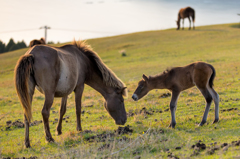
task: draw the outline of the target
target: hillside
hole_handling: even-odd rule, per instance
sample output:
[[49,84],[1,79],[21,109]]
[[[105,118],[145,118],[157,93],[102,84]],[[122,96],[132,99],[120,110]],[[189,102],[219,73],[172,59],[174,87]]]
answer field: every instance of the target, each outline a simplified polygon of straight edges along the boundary
[[[30,129],[30,139],[32,148],[24,149],[24,129],[21,124],[23,120],[23,112],[14,87],[13,72],[17,59],[25,53],[27,49],[18,50],[0,55],[0,157],[31,157],[36,156],[42,158],[104,158],[108,157],[113,158],[117,157],[130,158],[163,158],[172,157],[185,158],[189,157],[196,158],[229,158],[240,157],[240,89],[240,61],[240,31],[239,24],[224,24],[218,25],[196,27],[196,30],[182,30],[178,31],[174,29],[155,31],[142,32],[110,37],[87,40],[88,42],[104,61],[128,87],[129,97],[125,99],[125,107],[128,113],[128,120],[126,124],[134,132],[126,132],[126,134],[118,135],[114,132],[118,127],[103,106],[103,97],[97,92],[86,85],[82,101],[82,112],[82,127],[84,131],[80,133],[76,131],[76,122],[74,94],[69,95],[67,106],[66,118],[63,122],[63,134],[59,136],[55,135],[58,115],[61,99],[56,98],[51,109],[50,122],[51,133],[56,142],[49,144],[45,142],[41,111],[45,97],[36,90],[33,101],[33,115],[34,121]],[[143,73],[147,75],[153,75],[161,73],[168,68],[186,65],[196,61],[203,61],[212,64],[216,70],[216,77],[214,83],[214,88],[220,97],[220,121],[216,124],[211,124],[214,119],[214,102],[211,106],[206,125],[200,127],[196,126],[201,120],[205,106],[205,101],[199,90],[195,87],[181,93],[178,102],[176,117],[177,124],[175,129],[167,128],[170,122],[169,102],[171,98],[168,90],[153,90],[145,97],[137,102],[133,101],[131,97]],[[206,149],[195,145],[206,144]],[[123,51],[127,56],[122,56]],[[12,123],[7,125],[7,121]]]

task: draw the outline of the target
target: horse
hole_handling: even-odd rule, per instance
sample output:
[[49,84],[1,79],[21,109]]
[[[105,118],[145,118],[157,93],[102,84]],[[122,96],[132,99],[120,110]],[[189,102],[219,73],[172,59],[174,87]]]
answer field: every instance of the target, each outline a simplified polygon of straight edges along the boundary
[[126,123],[127,119],[123,96],[127,96],[127,90],[125,84],[116,76],[114,72],[105,65],[97,53],[93,51],[90,45],[88,45],[83,41],[73,41],[73,44],[70,44],[59,47],[53,47],[45,45],[37,45],[29,49],[24,55],[19,58],[15,68],[15,75],[14,80],[17,93],[24,111],[25,137],[25,145],[27,148],[31,147],[29,139],[29,124],[32,118],[31,105],[35,88],[36,87],[41,93],[45,95],[45,101],[41,112],[43,117],[46,141],[50,142],[54,142],[49,129],[49,123],[50,109],[53,103],[54,97],[62,97],[59,113],[59,119],[56,131],[58,135],[62,134],[62,120],[66,110],[67,96],[74,91],[76,108],[77,131],[82,131],[81,122],[81,99],[85,83],[100,93],[105,98],[104,106],[107,111],[114,120],[117,125],[123,125]]
[[194,23],[195,21],[195,13],[194,9],[190,7],[185,7],[187,8],[181,8],[179,11],[178,16],[178,20],[176,21],[177,25],[177,30],[181,29],[180,28],[180,21],[182,18],[182,29],[184,29],[184,18],[188,18],[189,20],[189,31],[191,28],[191,22],[190,17],[192,18],[193,24],[193,29],[195,29]]
[[35,39],[30,42],[29,47],[33,47],[34,45],[45,44],[46,44],[45,40],[46,39],[42,38],[39,40]]
[[171,91],[172,95],[170,104],[171,118],[171,122],[169,127],[175,128],[176,122],[175,118],[175,114],[176,110],[178,97],[181,92],[194,86],[198,88],[204,97],[206,101],[206,105],[204,114],[201,123],[198,125],[201,126],[206,123],[208,114],[212,100],[214,100],[215,106],[215,120],[212,122],[215,123],[219,121],[219,96],[216,92],[213,87],[213,83],[216,73],[214,68],[212,65],[202,62],[196,62],[190,64],[183,67],[175,67],[169,70],[165,71],[161,74],[147,77],[147,76],[143,74],[143,79],[139,81],[138,86],[132,96],[133,100],[137,101],[147,94],[150,91],[154,89],[167,89]]

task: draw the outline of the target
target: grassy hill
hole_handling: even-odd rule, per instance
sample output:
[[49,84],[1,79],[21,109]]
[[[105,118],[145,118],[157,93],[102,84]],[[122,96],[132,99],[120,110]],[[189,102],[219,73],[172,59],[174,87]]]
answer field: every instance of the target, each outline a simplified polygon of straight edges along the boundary
[[[24,149],[24,129],[21,124],[23,120],[23,112],[14,87],[13,72],[17,59],[28,50],[22,49],[0,55],[0,157],[16,157],[65,158],[159,158],[175,157],[182,158],[229,158],[240,157],[240,116],[240,61],[240,29],[237,24],[225,24],[199,27],[194,30],[183,30],[177,31],[173,29],[158,31],[150,31],[88,40],[88,42],[104,61],[128,87],[129,96],[125,101],[125,107],[128,113],[128,120],[126,124],[134,132],[128,132],[119,135],[115,132],[118,128],[103,106],[103,98],[99,93],[87,86],[84,90],[82,108],[82,127],[84,131],[80,133],[76,131],[76,122],[74,94],[69,95],[67,106],[66,118],[63,122],[63,134],[59,136],[55,135],[58,115],[61,99],[56,98],[51,109],[50,122],[50,127],[55,143],[46,143],[42,120],[41,111],[45,97],[36,90],[33,101],[33,115],[34,121],[30,129],[30,140],[32,148]],[[196,61],[203,61],[212,64],[216,70],[216,77],[213,85],[220,97],[220,121],[216,124],[211,124],[214,119],[214,103],[211,107],[206,125],[200,127],[196,126],[201,120],[205,107],[205,101],[197,87],[181,92],[176,113],[177,124],[175,129],[167,128],[170,122],[170,113],[169,109],[170,97],[167,90],[153,90],[145,97],[137,102],[132,101],[131,97],[143,73],[147,75],[159,74],[167,68],[177,66],[183,66]],[[122,56],[123,51],[127,56]]]

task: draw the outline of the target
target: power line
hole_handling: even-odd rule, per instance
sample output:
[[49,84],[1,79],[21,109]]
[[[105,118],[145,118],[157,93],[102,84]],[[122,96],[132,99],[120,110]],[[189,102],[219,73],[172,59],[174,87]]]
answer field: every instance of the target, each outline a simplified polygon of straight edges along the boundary
[[57,30],[66,31],[79,32],[84,32],[97,33],[105,33],[112,34],[116,34],[116,32],[110,32],[98,31],[84,30],[80,30],[70,29],[56,28],[50,28],[53,30]]
[[[116,34],[116,32],[112,32],[98,31],[84,30],[71,29],[57,28],[51,28],[53,30],[67,31],[76,32],[83,32],[98,33],[105,33],[112,34]],[[30,31],[35,30],[39,30],[35,28],[36,29],[28,29],[16,30],[4,31],[0,32],[0,34],[5,33],[19,32]],[[42,26],[44,27],[40,27],[41,30],[43,28],[47,26]],[[49,30],[50,28],[50,27],[48,28]]]
[[38,30],[36,28],[34,29],[27,29],[19,30],[5,31],[0,32],[0,34],[3,33],[7,33],[18,32],[22,32],[27,31]]

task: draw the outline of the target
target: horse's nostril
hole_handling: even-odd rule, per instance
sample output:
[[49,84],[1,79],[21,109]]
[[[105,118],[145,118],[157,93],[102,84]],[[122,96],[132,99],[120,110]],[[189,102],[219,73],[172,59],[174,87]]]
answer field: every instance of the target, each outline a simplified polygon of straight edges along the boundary
[[138,100],[138,98],[136,94],[133,94],[132,99],[136,101]]

